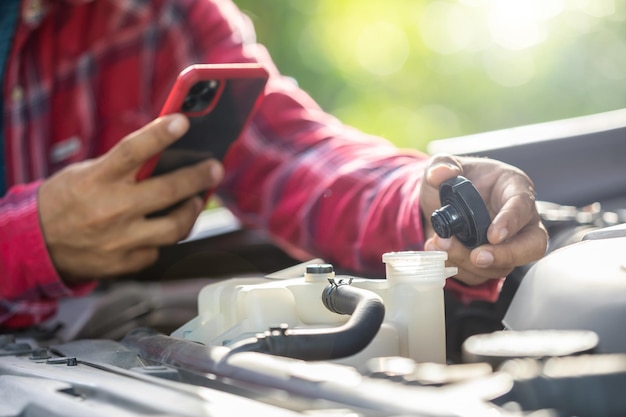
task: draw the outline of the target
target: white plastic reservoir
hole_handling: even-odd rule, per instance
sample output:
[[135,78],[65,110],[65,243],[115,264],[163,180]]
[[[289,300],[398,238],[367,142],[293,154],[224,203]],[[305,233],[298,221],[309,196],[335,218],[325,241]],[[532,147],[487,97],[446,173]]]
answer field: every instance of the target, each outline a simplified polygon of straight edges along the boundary
[[447,253],[438,251],[407,251],[385,253],[382,260],[386,265],[386,279],[369,279],[345,276],[334,276],[334,272],[319,274],[304,274],[305,265],[292,278],[274,279],[266,277],[248,278],[234,278],[207,285],[201,291],[198,298],[198,316],[174,332],[172,336],[207,344],[227,346],[235,342],[265,331],[270,327],[285,323],[291,328],[315,328],[339,326],[348,320],[349,316],[331,312],[323,304],[321,297],[323,290],[329,285],[328,278],[352,280],[351,285],[375,292],[382,298],[385,306],[385,317],[380,329],[373,341],[363,350],[357,354],[335,362],[356,366],[371,358],[387,356],[402,356],[411,358],[419,362],[446,363],[444,300],[443,290],[445,279],[456,274],[456,268],[446,268]]

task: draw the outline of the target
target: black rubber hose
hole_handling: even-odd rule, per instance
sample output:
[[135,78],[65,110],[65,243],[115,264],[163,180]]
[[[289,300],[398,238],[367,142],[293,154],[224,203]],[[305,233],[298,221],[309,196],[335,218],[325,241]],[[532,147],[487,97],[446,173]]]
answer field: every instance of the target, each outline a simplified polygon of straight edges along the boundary
[[239,352],[251,351],[305,360],[328,360],[341,358],[353,355],[361,351],[371,342],[378,332],[383,321],[385,312],[383,301],[376,293],[349,285],[332,283],[324,289],[322,296],[324,303],[329,310],[341,314],[347,314],[351,315],[348,321],[341,326],[330,328],[313,328],[289,329],[285,326],[272,328],[264,333],[244,340],[232,346],[231,354]]

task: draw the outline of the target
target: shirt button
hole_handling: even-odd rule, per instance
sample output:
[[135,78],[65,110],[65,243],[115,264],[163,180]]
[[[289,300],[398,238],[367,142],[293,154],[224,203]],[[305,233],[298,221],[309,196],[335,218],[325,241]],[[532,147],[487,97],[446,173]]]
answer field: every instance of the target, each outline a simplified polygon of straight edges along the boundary
[[14,103],[18,103],[22,101],[24,96],[24,92],[22,87],[19,85],[17,85],[12,88],[11,94],[11,98]]

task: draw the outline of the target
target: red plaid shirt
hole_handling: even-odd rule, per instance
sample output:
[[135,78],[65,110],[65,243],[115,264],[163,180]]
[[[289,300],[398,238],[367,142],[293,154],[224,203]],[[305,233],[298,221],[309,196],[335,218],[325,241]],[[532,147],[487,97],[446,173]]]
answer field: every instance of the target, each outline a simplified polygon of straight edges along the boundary
[[[386,141],[344,126],[325,112],[289,79],[280,75],[263,47],[255,43],[252,27],[230,0],[95,0],[23,0],[12,49],[8,58],[3,85],[5,153],[8,183],[12,186],[0,202],[0,325],[16,327],[38,323],[53,314],[58,297],[80,295],[90,290],[92,285],[70,288],[61,282],[48,256],[37,213],[37,191],[40,180],[71,163],[103,154],[121,138],[155,118],[178,72],[191,63],[261,62],[272,72],[264,100],[251,125],[228,154],[225,163],[227,175],[218,192],[227,205],[247,224],[267,229],[280,245],[298,257],[317,256],[337,265],[368,272],[383,272],[382,253],[395,250],[419,250],[424,246],[418,195],[426,157],[418,152],[399,151]],[[469,289],[449,280],[448,285],[472,297],[495,298],[497,281]]]

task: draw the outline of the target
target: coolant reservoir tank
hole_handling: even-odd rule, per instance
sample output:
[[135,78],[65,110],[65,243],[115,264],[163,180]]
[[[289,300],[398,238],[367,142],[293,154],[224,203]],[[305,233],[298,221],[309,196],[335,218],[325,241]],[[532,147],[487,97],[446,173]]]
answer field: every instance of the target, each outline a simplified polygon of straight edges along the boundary
[[406,342],[407,356],[421,362],[428,362],[445,363],[446,357],[444,296],[443,289],[446,278],[456,274],[457,268],[446,268],[447,253],[440,251],[423,252],[419,251],[388,252],[383,255],[388,283],[390,290],[389,310],[392,316],[390,320],[406,327]]
[[[272,274],[275,280],[263,277],[235,278],[207,285],[201,291],[198,298],[198,316],[175,331],[172,336],[212,345],[231,346],[236,342],[263,332],[273,326],[285,324],[290,329],[315,328],[335,328],[347,322],[349,316],[335,313],[326,308],[322,301],[322,294],[335,274],[331,265],[322,263],[307,264],[305,273]],[[336,279],[349,281],[350,285],[373,292],[381,297],[385,306],[385,318],[375,337],[364,350],[350,357],[339,359],[338,362],[356,366],[371,358],[387,356],[407,356],[419,362],[432,362],[445,363],[446,358],[443,289],[445,278],[456,273],[456,268],[445,268],[446,252],[393,252],[382,255],[386,266],[387,279],[370,279],[338,275]]]

